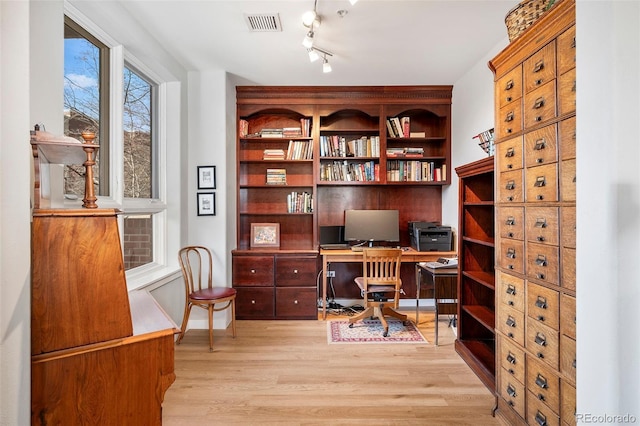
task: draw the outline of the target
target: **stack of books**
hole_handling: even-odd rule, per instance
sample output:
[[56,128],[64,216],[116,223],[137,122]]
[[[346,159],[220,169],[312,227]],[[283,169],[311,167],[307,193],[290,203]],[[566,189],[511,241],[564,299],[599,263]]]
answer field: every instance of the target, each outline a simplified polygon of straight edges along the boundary
[[282,130],[282,136],[287,138],[291,137],[293,138],[298,137],[302,137],[302,129],[298,127],[284,127]]
[[283,136],[283,129],[279,128],[265,128],[260,131],[260,136],[263,138],[282,138]]
[[286,178],[286,169],[266,169],[266,184],[271,185],[287,185]]
[[283,149],[264,149],[263,154],[263,160],[274,160],[278,161],[279,160],[281,161],[285,159],[285,153]]
[[386,153],[387,157],[396,158],[422,158],[424,155],[424,148],[420,147],[404,147],[402,148],[387,148]]

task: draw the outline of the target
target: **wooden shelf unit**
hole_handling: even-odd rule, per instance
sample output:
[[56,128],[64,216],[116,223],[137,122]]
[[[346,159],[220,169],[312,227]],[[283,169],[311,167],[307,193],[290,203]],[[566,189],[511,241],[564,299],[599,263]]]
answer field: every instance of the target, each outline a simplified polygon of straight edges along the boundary
[[[251,222],[276,222],[280,224],[280,246],[273,255],[284,252],[291,256],[300,255],[302,261],[312,251],[318,254],[319,226],[344,225],[344,209],[398,209],[400,213],[400,245],[409,246],[408,221],[441,222],[441,186],[450,184],[451,132],[451,100],[452,86],[350,86],[286,87],[238,86],[237,92],[238,141],[237,146],[238,217],[237,246],[234,255],[246,257],[259,252],[250,248],[250,234]],[[264,149],[282,149],[286,152],[290,141],[310,141],[313,145],[312,158],[303,160],[264,160]],[[337,292],[346,298],[359,297],[351,279],[359,273],[355,265],[340,265],[333,282]],[[308,192],[313,200],[313,210],[307,213],[287,213],[286,194],[292,191]],[[257,137],[262,130],[301,127],[301,118],[308,121],[309,133],[293,137]],[[392,117],[408,117],[413,137],[395,137],[387,132],[387,119]],[[422,174],[422,162],[440,170],[440,180],[406,180],[405,175],[416,179],[417,168]],[[286,169],[286,185],[266,185],[266,172],[268,168]],[[414,270],[407,265],[403,273],[409,288],[414,284]],[[387,155],[387,149],[406,149],[414,155]],[[391,166],[397,170],[402,166],[402,178],[387,176]],[[356,146],[355,141],[370,148],[347,151],[346,145]],[[335,140],[337,150],[332,151],[327,149],[326,140]],[[315,278],[303,286],[316,289]],[[253,317],[240,306],[238,314]],[[349,180],[345,171],[351,171],[355,179]],[[234,286],[239,285],[234,277]]]
[[458,251],[460,270],[458,281],[458,337],[455,343],[456,350],[489,389],[493,391],[495,387],[495,289],[494,266],[495,237],[494,214],[494,161],[493,156],[455,168],[459,178],[459,218]]

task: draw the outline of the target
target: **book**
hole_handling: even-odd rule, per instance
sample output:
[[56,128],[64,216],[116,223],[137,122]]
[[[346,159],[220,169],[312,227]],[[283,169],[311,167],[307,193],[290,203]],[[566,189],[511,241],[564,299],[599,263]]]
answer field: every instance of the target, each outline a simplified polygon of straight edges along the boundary
[[271,185],[286,185],[286,169],[266,169],[266,184]]
[[399,118],[397,117],[392,117],[392,123],[396,132],[396,137],[403,137],[404,133],[403,132],[403,128]]
[[410,137],[410,117],[406,116],[400,119],[402,127],[402,135],[405,139]]

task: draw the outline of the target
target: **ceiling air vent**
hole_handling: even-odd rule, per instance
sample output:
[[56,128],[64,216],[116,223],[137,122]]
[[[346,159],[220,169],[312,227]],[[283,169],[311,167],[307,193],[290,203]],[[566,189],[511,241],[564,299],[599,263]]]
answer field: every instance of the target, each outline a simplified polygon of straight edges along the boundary
[[251,32],[273,32],[282,31],[280,19],[279,14],[244,14],[245,20]]

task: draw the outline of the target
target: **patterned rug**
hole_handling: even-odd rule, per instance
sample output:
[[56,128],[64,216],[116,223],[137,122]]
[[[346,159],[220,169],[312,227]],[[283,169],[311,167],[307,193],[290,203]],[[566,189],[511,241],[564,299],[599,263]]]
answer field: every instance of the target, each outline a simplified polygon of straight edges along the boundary
[[388,321],[389,327],[389,333],[388,337],[383,337],[383,328],[381,324],[378,320],[365,320],[354,323],[353,328],[349,328],[348,320],[327,321],[327,334],[328,344],[340,343],[429,343],[416,327],[413,322],[409,322],[407,326],[403,325],[402,321]]

